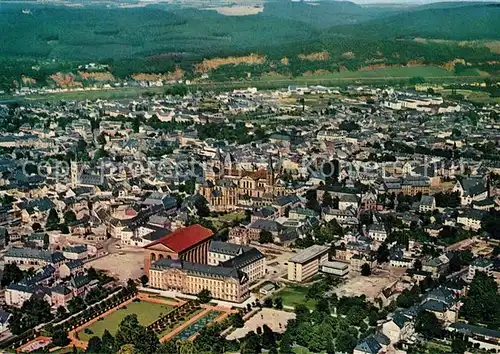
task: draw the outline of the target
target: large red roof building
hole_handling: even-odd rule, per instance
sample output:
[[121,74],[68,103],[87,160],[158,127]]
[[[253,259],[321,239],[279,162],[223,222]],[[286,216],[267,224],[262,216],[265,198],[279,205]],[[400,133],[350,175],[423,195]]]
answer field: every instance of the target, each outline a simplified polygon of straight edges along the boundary
[[175,231],[168,234],[149,244],[144,247],[144,271],[148,275],[151,264],[160,259],[180,259],[195,263],[207,264],[208,251],[210,242],[213,236],[213,232],[209,229],[202,227],[201,225],[195,224]]

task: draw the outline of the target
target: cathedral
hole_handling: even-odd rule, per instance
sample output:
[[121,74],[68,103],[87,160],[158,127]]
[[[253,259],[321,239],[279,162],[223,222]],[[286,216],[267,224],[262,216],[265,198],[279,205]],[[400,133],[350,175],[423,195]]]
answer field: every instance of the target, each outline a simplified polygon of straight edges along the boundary
[[206,199],[211,210],[220,212],[233,210],[240,206],[249,206],[247,207],[269,205],[274,199],[285,194],[285,189],[286,185],[282,180],[278,178],[278,172],[274,170],[273,162],[270,155],[269,158],[267,168],[256,168],[250,171],[239,168],[233,168],[234,160],[229,154],[225,159],[221,155],[219,150],[212,164],[206,168],[203,183],[196,186],[198,193]]

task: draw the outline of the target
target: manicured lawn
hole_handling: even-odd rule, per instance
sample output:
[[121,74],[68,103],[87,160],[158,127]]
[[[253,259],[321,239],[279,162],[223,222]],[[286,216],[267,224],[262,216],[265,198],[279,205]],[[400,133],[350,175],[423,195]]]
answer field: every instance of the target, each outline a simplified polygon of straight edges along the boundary
[[172,307],[167,305],[159,304],[143,301],[139,302],[133,302],[126,306],[126,309],[122,308],[114,312],[107,316],[101,321],[97,321],[88,327],[94,334],[86,334],[84,329],[79,332],[79,337],[81,340],[88,341],[93,336],[97,336],[101,337],[105,329],[109,330],[111,334],[115,334],[121,321],[129,314],[136,314],[140,323],[145,326],[150,324],[160,317],[160,314],[165,314],[171,311]]
[[283,305],[295,307],[295,305],[300,304],[304,304],[310,308],[313,309],[317,301],[309,299],[306,299],[306,295],[309,288],[297,286],[287,286],[282,290],[276,293],[273,298],[281,297],[283,301]]

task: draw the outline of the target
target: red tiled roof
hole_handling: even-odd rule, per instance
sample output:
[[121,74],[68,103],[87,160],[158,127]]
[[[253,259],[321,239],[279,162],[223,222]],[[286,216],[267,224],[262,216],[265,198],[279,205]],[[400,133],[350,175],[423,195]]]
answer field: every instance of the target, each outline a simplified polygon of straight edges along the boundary
[[160,243],[167,247],[175,252],[180,253],[201,242],[211,237],[213,233],[210,229],[203,227],[199,224],[195,224],[184,228],[179,229],[143,247],[148,248],[159,243]]

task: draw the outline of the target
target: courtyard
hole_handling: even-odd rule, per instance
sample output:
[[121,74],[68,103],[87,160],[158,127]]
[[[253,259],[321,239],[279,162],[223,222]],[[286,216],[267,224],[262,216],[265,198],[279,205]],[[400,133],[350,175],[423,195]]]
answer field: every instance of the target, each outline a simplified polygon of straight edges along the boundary
[[337,287],[334,287],[331,291],[339,297],[348,297],[365,295],[368,301],[374,301],[378,296],[382,290],[390,286],[396,282],[406,270],[406,268],[400,268],[386,267],[377,269],[371,275],[366,277],[355,273],[350,274],[348,279]]
[[268,308],[264,308],[249,319],[245,323],[244,328],[238,328],[226,337],[228,340],[232,340],[242,338],[248,333],[252,331],[256,331],[258,327],[262,327],[265,324],[271,328],[274,332],[283,333],[286,329],[286,327],[288,320],[295,319],[295,313],[279,310]]
[[174,307],[164,304],[156,303],[145,301],[138,302],[132,302],[127,305],[120,308],[108,315],[86,327],[78,332],[78,338],[83,341],[88,341],[92,336],[97,336],[101,337],[106,329],[113,335],[116,333],[120,323],[127,315],[136,314],[140,324],[146,326],[152,323],[162,315],[171,311]]
[[115,276],[125,283],[129,279],[136,279],[144,274],[143,265],[144,267],[144,258],[142,249],[128,249],[123,249],[119,252],[111,253],[106,256],[91,261],[87,263],[90,266],[95,267],[94,268],[108,271],[110,275]]

